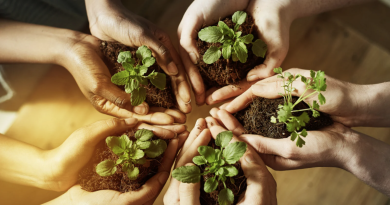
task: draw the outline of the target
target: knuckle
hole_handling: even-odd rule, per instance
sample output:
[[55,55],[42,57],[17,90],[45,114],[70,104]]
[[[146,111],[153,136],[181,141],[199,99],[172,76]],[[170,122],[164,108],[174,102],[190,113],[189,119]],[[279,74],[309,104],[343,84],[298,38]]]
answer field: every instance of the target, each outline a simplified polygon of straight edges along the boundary
[[121,120],[117,118],[113,118],[111,119],[105,120],[105,122],[107,126],[107,127],[111,128],[120,126],[122,124],[122,120]]
[[285,146],[284,149],[283,153],[283,157],[287,158],[288,159],[294,159],[296,155],[295,150],[294,152],[294,148],[291,147],[293,146]]
[[116,97],[114,101],[114,104],[120,108],[125,108],[129,106],[130,104],[129,105],[130,101],[129,100],[121,97]]

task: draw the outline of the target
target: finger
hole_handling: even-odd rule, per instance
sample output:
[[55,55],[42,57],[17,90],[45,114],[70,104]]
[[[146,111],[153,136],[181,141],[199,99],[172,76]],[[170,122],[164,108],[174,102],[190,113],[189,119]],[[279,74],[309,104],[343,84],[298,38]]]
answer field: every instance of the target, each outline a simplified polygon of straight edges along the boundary
[[189,132],[187,131],[183,131],[185,132],[180,133],[177,138],[179,139],[179,146],[178,144],[179,149],[182,148],[182,147],[186,141],[189,135]]
[[[192,205],[200,205],[199,196],[200,198],[200,182],[196,183],[180,183],[179,190],[180,200],[181,204]],[[188,163],[184,166],[196,166],[192,163]]]
[[218,103],[223,101],[237,96],[243,93],[248,89],[249,89],[252,84],[254,84],[254,82],[248,82],[245,80],[243,80],[243,81],[238,84],[240,85],[231,85],[225,86],[215,91],[210,94],[206,95],[206,103],[209,104],[209,105]]
[[221,109],[226,110],[226,108],[230,103],[232,101],[228,101],[230,102],[227,102],[221,105],[219,108],[219,109],[223,110]]
[[216,120],[217,120],[218,123],[222,125],[224,124],[222,122],[218,115],[218,113],[219,109],[214,107],[214,108],[211,109],[210,112],[209,112],[212,117]]
[[199,118],[196,122],[194,127],[190,133],[188,138],[183,146],[183,148],[179,155],[178,154],[178,159],[180,159],[180,158],[184,153],[191,145],[194,141],[206,127],[206,122],[203,118]]
[[240,140],[241,139],[252,146],[258,153],[266,154],[270,154],[284,157],[288,157],[288,152],[290,152],[291,148],[290,144],[292,144],[290,139],[286,138],[282,139],[277,139],[269,138],[258,135],[245,134],[240,136]]
[[219,124],[217,120],[212,117],[208,117],[205,119],[207,123],[207,127],[209,128],[211,133],[212,133],[213,138],[216,139],[216,136],[220,133],[226,131],[227,131],[227,129],[223,127]]
[[302,164],[295,160],[285,158],[280,156],[274,155],[264,154],[260,154],[260,155],[263,160],[265,164],[273,169],[278,171],[291,170],[301,168],[301,166]]
[[192,109],[191,103],[190,88],[185,74],[184,71],[180,71],[179,76],[173,76],[171,77],[173,90],[176,97],[178,108],[184,113],[190,113]]
[[155,127],[159,127],[164,129],[169,130],[175,133],[179,134],[185,131],[186,131],[186,125],[154,125]]
[[136,127],[136,129],[145,129],[153,131],[153,134],[162,139],[171,139],[176,137],[177,135],[178,134],[168,129],[165,129],[160,127],[154,126],[144,123],[139,123]]
[[150,113],[164,113],[171,116],[174,120],[175,124],[176,123],[184,124],[186,121],[186,115],[179,111],[180,110],[172,109],[168,109],[160,107],[151,107],[150,109]]
[[219,110],[217,113],[223,124],[228,130],[232,131],[234,135],[239,136],[245,133],[245,131],[244,127],[240,124],[236,118],[225,110]]

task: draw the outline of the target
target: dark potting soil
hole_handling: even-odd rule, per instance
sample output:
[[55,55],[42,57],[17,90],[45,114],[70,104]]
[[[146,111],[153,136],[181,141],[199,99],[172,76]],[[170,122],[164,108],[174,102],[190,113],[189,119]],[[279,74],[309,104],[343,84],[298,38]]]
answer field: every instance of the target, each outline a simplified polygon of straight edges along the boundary
[[[162,69],[157,63],[149,67],[148,71],[146,75],[150,74],[154,70],[157,72],[163,73],[167,75],[166,83],[166,87],[163,91],[159,89],[149,82],[147,86],[143,86],[146,88],[146,98],[145,102],[147,102],[150,107],[176,108],[176,100],[171,83],[171,79]],[[132,56],[136,56],[137,48],[133,48],[122,44],[110,42],[102,41],[100,48],[102,52],[106,59],[105,60],[111,74],[112,75],[119,72],[124,70],[121,64],[117,62],[117,57],[121,51],[131,51]],[[118,86],[123,90],[124,90],[124,86]],[[137,64],[139,59],[134,58]]]
[[[283,105],[284,103],[284,98],[274,99],[268,99],[260,97],[256,97],[253,101],[249,106],[242,110],[234,114],[234,115],[243,126],[245,130],[245,134],[254,134],[261,135],[265,137],[274,138],[284,138],[289,137],[291,133],[287,131],[286,125],[283,123],[272,123],[270,120],[272,116],[277,117],[278,104]],[[306,124],[305,129],[309,131],[310,130],[318,130],[333,124],[333,120],[325,113],[320,112],[320,116],[316,118],[312,116],[312,111],[306,111],[310,117],[310,121]],[[302,102],[295,106],[294,110],[305,109],[310,107],[306,103]],[[298,98],[293,96],[293,103],[295,103]],[[295,116],[300,116],[302,112],[297,112]]]
[[[89,163],[83,168],[79,174],[78,182],[84,190],[91,192],[101,190],[115,190],[121,192],[127,192],[136,190],[140,188],[148,180],[155,175],[158,171],[158,167],[163,159],[162,155],[156,158],[152,159],[146,157],[147,161],[144,165],[134,165],[139,167],[139,177],[135,180],[130,180],[125,172],[122,171],[122,165],[117,165],[117,170],[115,174],[111,176],[105,177],[100,176],[96,172],[96,166],[101,162],[105,160],[110,159],[116,161],[119,157],[111,151],[106,144],[104,139],[99,144]],[[133,141],[137,140],[134,137],[134,132],[130,131],[132,132],[124,133]],[[153,137],[154,140],[159,138]],[[168,145],[169,141],[165,140]]]
[[[200,56],[199,61],[197,65],[204,82],[206,89],[213,87],[220,87],[228,85],[237,85],[241,80],[245,79],[248,72],[256,66],[262,64],[265,58],[258,57],[252,53],[252,44],[247,44],[248,58],[246,63],[235,62],[231,59],[224,59],[221,55],[221,58],[212,64],[206,64],[203,60],[203,56],[209,47],[213,46],[221,46],[221,43],[211,43],[203,42],[198,37],[197,42],[198,51]],[[238,30],[242,32],[242,36],[249,34],[253,34],[254,40],[259,39],[254,22],[253,18],[248,15],[246,21],[240,26]],[[234,24],[231,17],[228,17],[223,20],[230,28],[234,28]],[[212,26],[217,26],[217,23]],[[204,26],[204,28],[208,26]]]
[[[225,182],[227,187],[227,188],[231,189],[235,197],[233,198],[235,199],[233,204],[237,203],[240,195],[245,191],[247,187],[246,178],[242,169],[241,166],[240,162],[235,162],[237,163],[232,166],[235,166],[239,172],[236,176],[230,178],[234,179],[234,183],[232,183],[229,176]],[[222,182],[219,182],[218,186],[216,190],[210,193],[206,193],[204,190],[204,184],[207,180],[209,178],[214,177],[214,174],[206,174],[208,175],[204,175],[201,179],[201,186],[200,201],[201,205],[218,205],[218,195],[220,190],[224,189],[224,186]],[[216,148],[220,149],[221,148],[215,145],[215,140],[213,139],[212,138],[208,145],[216,149]],[[205,172],[205,168],[207,167],[203,165],[198,167],[201,169],[201,172]]]

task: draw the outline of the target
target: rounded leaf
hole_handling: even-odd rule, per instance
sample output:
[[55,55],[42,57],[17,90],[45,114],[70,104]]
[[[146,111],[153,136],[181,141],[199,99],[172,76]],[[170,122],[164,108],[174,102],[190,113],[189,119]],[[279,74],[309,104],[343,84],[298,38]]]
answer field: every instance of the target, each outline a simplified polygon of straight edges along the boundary
[[233,135],[232,131],[226,131],[219,133],[216,138],[215,143],[217,146],[222,147],[226,147],[229,143],[231,140],[233,136]]
[[144,59],[148,57],[151,57],[152,56],[152,52],[151,51],[147,46],[143,45],[144,46],[139,47],[136,52],[136,55],[138,59],[142,61]]
[[220,191],[218,195],[218,199],[219,205],[229,205],[233,204],[234,200],[234,195],[232,191],[228,188],[225,188]]
[[153,57],[147,57],[143,59],[142,62],[143,66],[148,67],[152,66],[155,62],[155,58]]
[[112,160],[107,160],[100,162],[96,167],[96,173],[103,177],[110,176],[114,174],[115,174],[116,170],[117,170],[116,165],[116,163]]
[[137,140],[142,141],[146,141],[150,139],[154,136],[153,131],[145,129],[141,129],[137,130],[134,136]]
[[201,177],[200,169],[196,166],[181,166],[183,167],[176,168],[172,173],[172,177],[181,182],[186,183],[196,183],[200,181]]
[[216,189],[218,185],[218,181],[214,178],[216,177],[210,177],[212,178],[208,178],[204,185],[204,191],[207,193],[209,193],[215,190],[216,190]]
[[211,46],[205,53],[203,56],[203,61],[207,64],[211,64],[217,61],[221,56],[221,52],[219,48],[215,46]]
[[224,169],[224,170],[226,174],[225,175],[225,176],[230,177],[236,176],[238,174],[238,170],[236,169],[237,168],[231,165],[228,166],[221,167]]
[[[261,57],[264,58],[267,51],[267,46],[261,39],[257,39],[254,43],[253,41],[252,51],[257,57]],[[281,71],[280,72],[281,74]]]
[[233,142],[235,143],[230,143],[223,151],[222,155],[227,163],[229,164],[233,164],[237,162],[244,154],[246,150],[247,146],[247,144],[243,142]]
[[206,42],[213,43],[220,42],[223,38],[223,34],[220,28],[216,26],[209,26],[199,31],[198,35],[201,40]]
[[159,156],[163,153],[164,153],[167,147],[167,145],[165,141],[161,139],[159,139],[151,141],[151,144],[149,148],[144,151],[146,155],[150,158],[155,158]]
[[161,90],[164,90],[166,86],[166,75],[163,73],[158,73],[158,72],[151,78],[149,78],[151,83],[156,87]]
[[210,163],[214,162],[216,160],[215,151],[212,147],[206,146],[199,146],[198,148],[198,152]]
[[129,76],[130,78],[130,74],[129,72],[125,70],[126,71],[122,71],[114,74],[111,78],[111,82],[117,85],[124,85],[128,83],[130,79]]
[[238,11],[234,13],[232,17],[232,21],[237,24],[241,24],[240,25],[244,23],[247,17],[247,13],[243,11]]
[[123,63],[128,62],[132,60],[132,55],[130,51],[123,51],[118,54],[117,62],[122,64]]
[[202,165],[207,163],[207,161],[205,157],[201,156],[197,156],[193,158],[193,162],[197,165]]
[[133,168],[128,170],[127,172],[127,176],[128,176],[130,180],[136,180],[138,178],[139,172],[139,168],[137,167],[133,167]]
[[137,106],[141,104],[141,103],[145,101],[146,97],[146,89],[142,87],[138,87],[140,88],[133,90],[133,92],[131,94],[131,103],[133,106]]

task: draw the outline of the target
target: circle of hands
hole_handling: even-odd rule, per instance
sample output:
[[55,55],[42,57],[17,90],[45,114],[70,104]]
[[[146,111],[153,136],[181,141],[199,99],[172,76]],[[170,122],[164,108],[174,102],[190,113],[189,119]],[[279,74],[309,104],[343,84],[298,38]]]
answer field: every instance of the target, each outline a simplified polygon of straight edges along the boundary
[[[58,148],[43,152],[43,156],[52,167],[41,173],[42,183],[37,184],[39,188],[67,192],[49,203],[86,204],[153,204],[169,177],[172,166],[176,158],[175,168],[185,165],[191,166],[193,157],[198,155],[197,148],[202,145],[206,145],[222,131],[229,130],[234,134],[233,141],[244,141],[249,145],[246,152],[240,160],[249,188],[240,196],[238,204],[276,204],[276,183],[266,166],[276,170],[288,170],[315,167],[336,167],[347,170],[383,193],[390,195],[390,190],[382,185],[390,181],[374,178],[375,174],[389,172],[390,168],[386,167],[380,171],[367,172],[366,168],[375,164],[389,164],[389,158],[381,158],[374,162],[370,161],[370,156],[377,154],[390,156],[389,145],[351,129],[354,126],[390,126],[389,120],[385,118],[389,113],[378,108],[387,104],[377,93],[385,90],[383,84],[368,86],[351,84],[326,76],[328,88],[323,94],[328,101],[319,110],[330,115],[335,124],[320,130],[308,131],[305,148],[296,147],[289,138],[281,139],[274,139],[256,135],[244,134],[244,128],[233,115],[247,106],[254,97],[279,98],[283,83],[281,79],[274,76],[273,69],[280,66],[288,51],[290,26],[293,20],[304,15],[286,12],[291,5],[288,0],[266,2],[262,0],[197,0],[192,3],[185,13],[177,31],[180,41],[179,53],[176,51],[168,35],[149,21],[126,10],[120,1],[90,1],[86,0],[87,10],[92,35],[78,34],[71,38],[66,53],[72,59],[60,63],[69,70],[83,93],[98,111],[118,118],[100,121],[76,131]],[[143,129],[153,130],[154,134],[163,139],[171,139],[157,174],[147,181],[139,190],[124,193],[108,190],[89,192],[82,190],[79,185],[75,185],[79,171],[91,158],[97,144],[107,136],[120,134],[129,129]],[[226,16],[243,9],[253,16],[259,34],[269,48],[264,63],[253,68],[248,74],[247,78],[237,86],[228,86],[217,89],[206,90],[196,65],[199,59],[196,43],[197,33],[203,25],[210,25],[216,23],[220,17]],[[135,108],[131,105],[129,95],[110,82],[111,76],[104,62],[99,48],[100,40],[115,41],[132,47],[145,45],[150,48],[159,65],[171,78],[179,110],[150,107],[145,102]],[[190,204],[199,204],[200,183],[182,183],[171,177],[169,186],[164,198],[164,203],[169,205]],[[197,120],[193,130],[189,133],[183,124],[186,120],[186,114],[192,111],[191,104],[190,83],[198,105],[214,104],[230,100],[221,106],[210,110],[211,117]],[[305,84],[296,81],[293,96],[300,96],[305,89]],[[287,71],[294,75],[310,76],[309,71],[295,68]],[[305,99],[306,103],[312,103],[316,96]],[[356,168],[363,163],[365,168]]]

